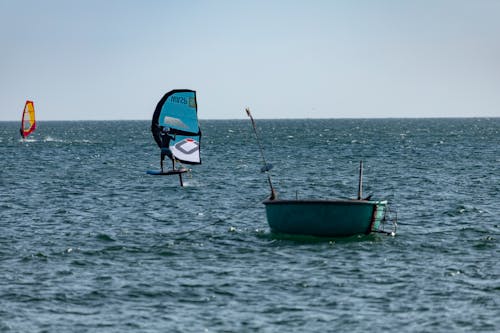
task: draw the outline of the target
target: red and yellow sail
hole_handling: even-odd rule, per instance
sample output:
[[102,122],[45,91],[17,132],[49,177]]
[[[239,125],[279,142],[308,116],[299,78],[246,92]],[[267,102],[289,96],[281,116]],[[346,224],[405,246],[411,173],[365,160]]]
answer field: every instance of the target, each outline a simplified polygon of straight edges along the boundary
[[31,101],[27,100],[25,104],[24,110],[22,116],[22,120],[20,132],[22,137],[25,138],[31,134],[36,128],[35,112],[34,105],[33,101]]

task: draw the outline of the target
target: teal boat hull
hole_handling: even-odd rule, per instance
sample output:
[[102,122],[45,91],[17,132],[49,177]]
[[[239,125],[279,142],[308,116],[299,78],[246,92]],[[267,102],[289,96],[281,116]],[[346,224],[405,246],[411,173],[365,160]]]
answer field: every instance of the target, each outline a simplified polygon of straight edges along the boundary
[[264,201],[268,223],[273,233],[327,237],[340,237],[351,236],[359,234],[367,234],[379,230],[387,209],[387,201],[347,200],[268,200]]

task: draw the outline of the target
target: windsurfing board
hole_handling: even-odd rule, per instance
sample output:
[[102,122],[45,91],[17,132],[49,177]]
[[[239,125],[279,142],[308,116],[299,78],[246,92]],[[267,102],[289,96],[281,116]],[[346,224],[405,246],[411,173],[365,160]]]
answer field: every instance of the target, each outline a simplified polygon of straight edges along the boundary
[[188,169],[184,168],[180,169],[167,170],[162,172],[161,170],[147,170],[147,172],[146,173],[150,175],[173,175],[185,173],[189,171]]

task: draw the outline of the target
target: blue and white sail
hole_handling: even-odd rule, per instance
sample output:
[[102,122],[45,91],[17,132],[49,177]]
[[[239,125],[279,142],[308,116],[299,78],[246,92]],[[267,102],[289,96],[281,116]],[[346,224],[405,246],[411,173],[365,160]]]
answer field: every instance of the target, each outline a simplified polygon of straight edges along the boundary
[[182,89],[177,90],[173,90],[165,94],[159,102],[153,115],[151,130],[154,138],[159,147],[162,148],[162,130],[166,130],[171,139],[169,143],[169,147],[175,160],[188,164],[201,164],[200,151],[201,130],[200,130],[197,112],[196,92],[192,90]]

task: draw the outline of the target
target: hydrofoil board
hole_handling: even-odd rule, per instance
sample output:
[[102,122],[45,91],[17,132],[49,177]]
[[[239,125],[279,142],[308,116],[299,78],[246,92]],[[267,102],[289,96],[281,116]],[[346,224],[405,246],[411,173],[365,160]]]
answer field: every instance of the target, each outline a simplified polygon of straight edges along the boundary
[[189,171],[189,170],[185,168],[180,168],[182,169],[176,169],[163,171],[163,172],[160,170],[147,170],[147,174],[152,175],[175,175],[185,173]]

